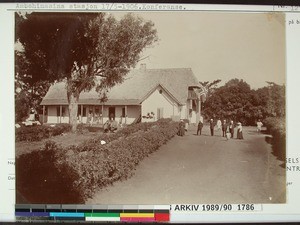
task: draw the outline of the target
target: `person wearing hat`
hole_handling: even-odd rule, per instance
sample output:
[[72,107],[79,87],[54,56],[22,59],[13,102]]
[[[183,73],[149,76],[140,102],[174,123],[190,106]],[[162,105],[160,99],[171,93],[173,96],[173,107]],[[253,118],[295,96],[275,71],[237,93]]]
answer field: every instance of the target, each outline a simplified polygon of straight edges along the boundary
[[242,126],[243,125],[239,122],[236,124],[238,125],[237,128],[237,139],[243,139]]
[[197,135],[198,135],[200,131],[200,136],[202,131],[203,125],[203,123],[200,119],[198,123]]
[[214,136],[214,127],[215,125],[213,119],[210,119],[210,128],[211,136]]
[[222,131],[223,137],[225,137],[228,125],[227,126],[226,120],[223,120],[222,127]]

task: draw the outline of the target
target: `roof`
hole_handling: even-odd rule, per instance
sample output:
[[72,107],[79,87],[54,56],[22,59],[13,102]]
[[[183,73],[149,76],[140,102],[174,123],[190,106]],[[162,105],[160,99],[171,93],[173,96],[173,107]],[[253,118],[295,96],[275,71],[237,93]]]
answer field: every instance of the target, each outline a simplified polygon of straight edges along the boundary
[[[138,69],[130,71],[127,75],[124,82],[122,84],[118,84],[111,89],[108,94],[108,100],[104,105],[137,105],[142,103],[153,91],[156,87],[160,86],[179,104],[183,105],[186,103],[188,96],[188,86],[195,86],[203,89],[203,88],[194,75],[190,68],[177,68],[175,69]],[[67,105],[67,95],[65,86],[65,82],[59,82],[51,86],[42,101],[40,105]],[[94,88],[90,92],[81,92],[79,99],[79,104],[93,105],[102,104],[99,99],[99,95]]]

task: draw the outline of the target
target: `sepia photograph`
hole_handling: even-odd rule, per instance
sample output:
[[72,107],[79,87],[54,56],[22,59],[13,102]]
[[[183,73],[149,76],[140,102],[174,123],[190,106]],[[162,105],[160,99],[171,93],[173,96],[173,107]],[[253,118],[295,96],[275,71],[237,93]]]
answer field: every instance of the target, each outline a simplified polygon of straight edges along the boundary
[[15,136],[16,171],[16,204],[86,204],[90,205],[107,204],[238,204],[242,203],[265,204],[286,204],[286,56],[285,19],[284,13],[195,11],[127,12],[54,12],[23,11],[15,13],[15,38],[14,43],[15,65]]

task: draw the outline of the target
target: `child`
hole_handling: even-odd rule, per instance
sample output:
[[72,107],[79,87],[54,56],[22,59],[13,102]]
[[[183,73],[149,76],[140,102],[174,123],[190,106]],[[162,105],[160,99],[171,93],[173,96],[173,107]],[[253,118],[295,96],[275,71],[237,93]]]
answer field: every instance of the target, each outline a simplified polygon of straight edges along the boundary
[[262,128],[263,124],[259,119],[257,122],[257,132],[260,133]]
[[231,134],[227,129],[226,135],[226,139],[229,140],[231,138]]

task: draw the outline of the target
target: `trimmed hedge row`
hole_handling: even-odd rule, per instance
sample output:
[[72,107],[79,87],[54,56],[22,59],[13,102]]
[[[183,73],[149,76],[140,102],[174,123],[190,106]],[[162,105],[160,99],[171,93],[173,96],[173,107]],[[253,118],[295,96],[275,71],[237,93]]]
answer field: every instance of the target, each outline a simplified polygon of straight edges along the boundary
[[278,139],[285,140],[286,136],[286,127],[285,118],[269,117],[264,120],[265,127],[266,125],[267,131],[274,137],[272,138]]
[[152,122],[133,124],[129,125],[121,129],[114,133],[102,133],[96,137],[91,139],[84,142],[83,145],[87,145],[90,143],[98,143],[102,140],[108,143],[118,139],[122,137],[126,137],[136,132],[141,131],[146,131],[155,125],[162,125],[171,121],[170,119],[160,119],[160,120],[156,122]]
[[16,129],[15,133],[16,137],[16,141],[39,141],[43,139],[48,138],[52,136],[56,136],[66,132],[68,132],[71,130],[71,126],[68,124],[58,124],[54,126],[54,127],[42,125],[41,126],[23,127]]
[[264,120],[264,123],[266,127],[268,132],[272,135],[273,138],[272,139],[273,151],[274,153],[280,160],[285,161],[286,155],[286,125],[285,118],[283,118],[269,117]]
[[[96,190],[110,184],[118,180],[126,179],[133,174],[133,170],[140,161],[176,135],[178,128],[178,123],[165,119],[156,122],[131,125],[115,133],[109,134],[103,134],[98,136],[77,146],[70,146],[66,148],[59,146],[54,142],[47,142],[44,148],[40,151],[36,151],[17,158],[16,164],[17,170],[17,189],[19,188],[20,192],[30,196],[35,199],[30,199],[32,203],[38,203],[43,196],[39,197],[38,190],[40,186],[44,191],[53,188],[54,182],[58,184],[54,192],[60,192],[68,196],[60,198],[65,200],[60,200],[54,196],[50,203],[62,203],[61,201],[68,203],[69,196],[74,198],[73,203],[82,203],[94,194]],[[27,179],[27,174],[31,174],[36,178]],[[105,140],[108,144],[102,145],[100,140]],[[44,183],[44,180],[50,180],[53,182]],[[36,173],[33,171],[45,171]],[[48,193],[50,196],[55,193]],[[24,191],[24,187],[29,189]],[[66,192],[67,189],[71,190]]]
[[156,123],[145,123],[127,127],[114,134],[112,134],[106,145],[101,145],[100,140],[106,139],[106,135],[101,136],[91,141],[78,146],[71,146],[67,148],[65,154],[61,154],[61,162],[66,162],[78,175],[79,179],[74,182],[75,187],[80,190],[84,197],[85,198],[91,197],[97,189],[105,186],[121,179],[126,179],[131,176],[136,165],[144,158],[164,144],[174,136],[176,135],[178,128],[178,124],[169,120],[163,120]]
[[[39,203],[60,204],[85,203],[79,191],[75,189],[73,183],[79,178],[75,171],[70,168],[67,163],[60,163],[57,152],[61,150],[61,147],[56,145],[56,143],[52,141],[47,141],[44,146],[40,151],[34,151],[30,153],[19,156],[16,160],[16,189],[18,194],[17,196],[16,203]],[[22,199],[17,199],[19,195]],[[63,172],[68,170],[68,173]]]

